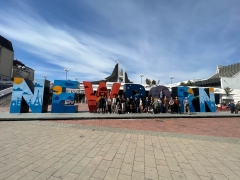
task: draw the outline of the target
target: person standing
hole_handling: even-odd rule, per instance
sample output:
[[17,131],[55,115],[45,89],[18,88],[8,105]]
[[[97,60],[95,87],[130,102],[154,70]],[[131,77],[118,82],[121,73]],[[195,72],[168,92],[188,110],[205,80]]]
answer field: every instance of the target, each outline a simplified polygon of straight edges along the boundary
[[168,101],[165,95],[163,102],[163,113],[167,113],[168,111]]
[[124,114],[126,111],[126,100],[123,94],[121,100],[122,113]]
[[115,113],[116,113],[116,103],[117,105],[116,100],[116,96],[114,95],[112,99],[112,105],[111,109],[112,107],[112,112]]
[[112,111],[111,110],[112,100],[109,95],[107,101],[107,105],[108,113],[110,113],[111,115]]
[[157,114],[158,112],[158,99],[156,98],[154,98],[153,107],[153,114]]
[[171,96],[169,103],[170,108],[171,112],[172,115],[174,112],[174,101],[172,97]]
[[147,114],[149,110],[149,106],[150,102],[147,96],[145,100],[145,105],[144,110]]
[[126,113],[130,113],[130,101],[128,97],[126,100]]
[[174,102],[175,108],[175,112],[179,113],[180,115],[181,113],[181,108],[180,110],[181,104],[181,103],[177,96],[176,95]]
[[139,98],[135,97],[135,113],[139,113],[139,105],[140,101]]
[[162,113],[162,102],[161,98],[158,98],[158,113]]
[[235,114],[239,114],[238,113],[240,110],[240,102],[239,100],[235,107]]
[[184,102],[183,100],[184,108],[184,114],[186,114],[186,111],[187,109],[189,116],[190,114],[189,101],[187,97],[186,96]]
[[143,109],[144,103],[142,97],[140,97],[139,104],[140,113],[144,112],[143,111]]
[[228,106],[230,107],[230,108],[232,115],[235,110],[235,105],[233,101],[232,100]]

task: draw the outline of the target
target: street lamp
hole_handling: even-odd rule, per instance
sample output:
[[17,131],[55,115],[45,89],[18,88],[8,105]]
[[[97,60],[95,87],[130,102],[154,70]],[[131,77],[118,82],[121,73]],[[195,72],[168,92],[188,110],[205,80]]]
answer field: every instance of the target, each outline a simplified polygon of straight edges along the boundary
[[46,81],[47,75],[43,75],[43,76],[45,79]]
[[141,85],[142,83],[142,78],[144,75],[145,74],[140,74],[141,80]]
[[171,87],[172,85],[172,80],[174,77],[175,76],[170,76],[171,82]]
[[70,69],[66,68],[63,70],[66,71],[66,81],[67,79],[67,74]]

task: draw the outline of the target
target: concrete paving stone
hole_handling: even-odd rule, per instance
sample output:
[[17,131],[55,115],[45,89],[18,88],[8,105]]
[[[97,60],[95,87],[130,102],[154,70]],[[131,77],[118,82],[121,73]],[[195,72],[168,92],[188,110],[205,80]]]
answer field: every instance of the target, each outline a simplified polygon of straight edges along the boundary
[[9,163],[5,166],[0,169],[0,174],[16,166],[22,162],[23,161],[14,160],[16,161],[13,161]]
[[140,172],[134,172],[133,171],[131,180],[145,180],[145,174]]
[[237,174],[240,178],[240,171],[234,171],[236,175]]
[[19,179],[21,178],[30,172],[35,168],[36,168],[37,165],[33,164],[31,165],[30,165],[24,168],[13,174],[7,178],[6,179],[6,180]]
[[33,171],[30,172],[21,178],[19,179],[22,180],[32,180],[40,174],[40,173]]
[[165,177],[159,176],[159,178],[157,179],[162,180],[172,180],[172,177]]
[[0,177],[3,179],[4,179],[15,174],[17,172],[21,170],[21,168],[16,166],[15,167],[9,168],[10,169],[3,171],[4,172],[0,173]]
[[219,174],[223,174],[215,167],[205,167],[206,171],[210,173]]
[[93,158],[95,155],[96,157],[96,155],[100,150],[102,148],[94,148],[85,156]]
[[104,157],[103,159],[111,161],[114,159],[116,152],[112,152],[111,151],[107,152],[107,153]]
[[228,167],[223,164],[215,164],[215,166],[223,175],[229,179],[239,179],[239,176],[235,175],[237,174],[233,172],[235,171],[230,170]]
[[51,158],[51,159],[44,162],[43,164],[39,165],[37,163],[37,168],[34,169],[34,171],[39,172],[40,172],[40,173],[44,171],[48,168],[53,165],[57,162],[58,162],[60,158],[54,157],[55,158]]
[[72,173],[79,174],[83,171],[85,167],[76,165],[77,166],[75,166],[69,171]]
[[96,165],[100,164],[101,160],[102,162],[103,156],[95,156],[90,163],[94,164],[98,164]]
[[126,163],[133,164],[134,158],[134,152],[127,152],[125,155],[123,162]]
[[121,170],[120,169],[120,174],[122,174],[126,175],[131,176],[133,169],[133,165],[132,164],[122,163]]
[[76,154],[72,157],[71,161],[77,161],[78,162],[82,160],[85,155],[86,154],[80,152]]
[[199,177],[193,169],[189,170],[191,169],[182,169],[183,172],[186,178],[187,179],[200,180],[200,178]]
[[185,169],[192,170],[193,169],[191,165],[188,163],[181,163],[180,161],[179,165],[181,169]]
[[145,178],[148,179],[158,179],[158,172],[156,168],[149,167],[145,167]]
[[184,173],[173,171],[171,171],[171,173],[173,180],[187,180],[187,179],[184,174]]
[[140,172],[144,172],[145,169],[144,162],[142,162],[134,161],[133,170],[134,171]]
[[102,151],[100,150],[97,154],[97,156],[105,156],[107,153],[107,151]]
[[124,159],[124,155],[122,154],[117,154],[116,153],[115,158],[120,159]]
[[127,175],[119,174],[117,180],[131,180],[132,177]]
[[[167,165],[167,164],[166,160],[158,159],[156,159],[156,165]],[[165,159],[165,158],[164,157],[164,159]]]
[[75,156],[71,154],[66,154],[65,156],[60,159],[59,158],[59,162],[67,163],[68,162]]
[[165,152],[163,153],[165,157],[168,157],[175,158],[174,154],[169,152],[165,153],[167,152]]
[[52,176],[47,179],[48,180],[61,180],[61,178],[56,177]]
[[209,161],[213,164],[217,164],[215,163],[221,164],[222,162],[215,158],[208,158],[208,162]]
[[183,152],[173,152],[173,153],[175,157],[179,164],[180,163],[188,163],[187,159],[185,158],[184,154],[181,153]]
[[202,180],[215,180],[212,176],[210,177],[204,176],[200,176],[198,177]]
[[79,180],[85,180],[86,178],[86,180],[91,178],[91,177],[95,171],[97,167],[97,165],[95,164],[88,164],[76,179]]
[[45,179],[43,180],[50,178],[48,177],[52,177],[44,174],[40,174],[34,178],[32,179],[35,180],[42,180]]
[[168,166],[171,172],[172,171],[182,172],[182,171],[179,164],[178,163],[175,158],[170,157],[166,157],[166,159]]
[[209,173],[212,175],[212,176],[214,180],[228,180],[230,179],[226,178],[227,177],[222,174]]
[[[233,162],[233,161],[226,159],[228,158],[224,158],[220,161],[227,166],[228,168],[229,166],[229,169],[237,171],[240,171],[240,167],[238,166],[234,163]],[[237,160],[237,158],[234,159]]]
[[70,161],[66,163],[59,169],[58,170],[57,172],[53,174],[54,177],[63,178],[74,166],[78,163],[75,161]]
[[168,167],[168,166],[161,165],[157,165],[157,167],[158,175],[162,177],[169,177],[170,179],[171,175],[170,171]]
[[143,162],[145,161],[144,156],[137,156],[135,155],[134,161]]
[[91,162],[93,158],[85,157],[81,159],[77,164],[79,166],[86,166]]
[[113,161],[104,160],[103,159],[97,168],[98,170],[102,170],[107,171],[110,166],[110,165],[112,162]]
[[118,176],[120,169],[113,168],[109,168],[104,178],[104,180],[117,180],[118,178]]
[[215,166],[202,155],[200,154],[194,154],[194,155],[199,162],[204,166],[208,166],[213,167]]
[[122,159],[118,159],[114,158],[110,166],[112,168],[120,169],[123,162],[123,160]]
[[48,160],[52,158],[58,154],[60,152],[53,151],[47,154],[48,155],[43,156],[43,158]]
[[99,178],[100,179],[104,179],[105,175],[106,175],[106,171],[98,170],[98,169],[93,173],[92,177]]
[[193,168],[199,176],[209,176],[210,177],[211,176],[205,169],[201,164],[200,162],[196,161],[189,160],[189,162]]
[[101,180],[99,178],[91,177],[90,180]]
[[77,174],[69,172],[70,173],[68,173],[61,179],[64,180],[75,180],[79,174]]

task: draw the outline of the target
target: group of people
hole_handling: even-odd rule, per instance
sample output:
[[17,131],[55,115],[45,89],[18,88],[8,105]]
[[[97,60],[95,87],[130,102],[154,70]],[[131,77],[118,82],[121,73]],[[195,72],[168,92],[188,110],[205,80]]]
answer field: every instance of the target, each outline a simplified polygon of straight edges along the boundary
[[[152,98],[146,97],[144,100],[142,97],[138,98],[137,97],[133,98],[132,96],[129,98],[125,98],[123,94],[122,96],[118,95],[116,98],[115,94],[112,99],[110,96],[106,97],[106,95],[103,95],[98,99],[97,104],[97,108],[96,113],[104,113],[102,114],[109,113],[115,113],[119,114],[132,113],[151,113],[155,114],[162,113],[177,113],[181,114],[181,110],[180,109],[181,103],[178,97],[172,98],[169,101],[167,98],[164,94],[160,92],[160,94],[158,98]],[[189,104],[189,101],[187,98],[183,101],[184,108],[184,112],[185,114],[188,110],[188,114],[190,114]]]
[[235,112],[235,114],[239,114],[238,113],[240,110],[240,101],[237,102],[239,103],[234,104],[234,101],[233,101],[228,104],[230,105],[228,105],[232,114]]

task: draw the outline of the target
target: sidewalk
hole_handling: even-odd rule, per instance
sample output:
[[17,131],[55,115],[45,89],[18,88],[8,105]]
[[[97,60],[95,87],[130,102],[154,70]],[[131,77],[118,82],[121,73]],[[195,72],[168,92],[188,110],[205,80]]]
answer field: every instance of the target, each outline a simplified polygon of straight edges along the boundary
[[182,179],[197,180],[219,180],[223,179],[234,180],[240,179],[240,138],[229,138],[209,136],[202,136],[176,133],[156,132],[137,130],[133,130],[105,127],[107,128],[78,125],[79,124],[60,123],[56,121],[0,121],[0,180],[24,180],[28,179],[35,180],[58,180],[62,179],[67,180],[83,180],[87,179],[94,180],[104,179],[109,180],[153,180],[157,179],[176,180]]
[[34,113],[36,114],[31,113],[11,114],[9,112],[9,107],[0,108],[0,121],[6,121],[33,120],[65,120],[65,119],[69,120],[73,120],[78,119],[76,120],[91,119],[142,119],[163,118],[213,118],[240,117],[240,114],[232,114],[228,111],[225,111],[213,113],[209,112],[203,113],[196,112],[198,113],[191,113],[191,115],[175,114],[166,113],[160,114],[141,113],[125,114],[105,114],[89,113],[88,110],[87,104],[79,104],[78,111],[80,112],[76,113],[50,113],[51,107],[50,105],[48,109],[50,111],[46,113]]

